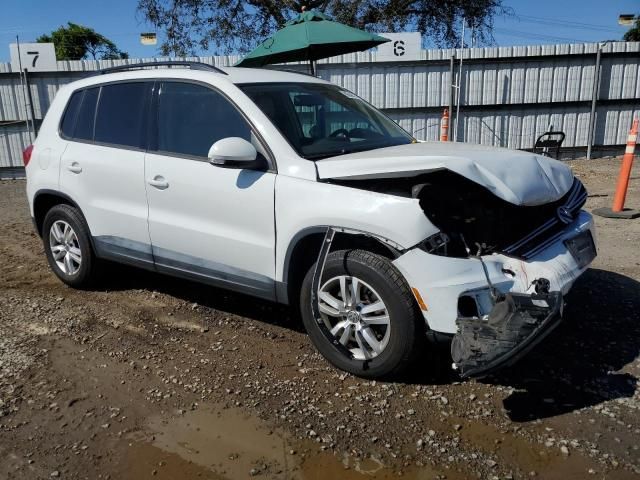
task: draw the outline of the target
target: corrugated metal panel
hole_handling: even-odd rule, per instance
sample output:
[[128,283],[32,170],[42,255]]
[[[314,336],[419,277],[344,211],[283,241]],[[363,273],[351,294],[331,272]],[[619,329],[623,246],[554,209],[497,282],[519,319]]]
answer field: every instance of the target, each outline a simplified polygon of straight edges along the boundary
[[[561,61],[557,60],[522,64],[517,62],[503,63],[470,64],[463,67],[463,105],[485,105],[585,101],[591,100],[594,65],[584,65],[584,60]],[[448,101],[449,68],[444,65],[431,66],[427,64],[410,66],[398,65],[375,66],[371,67],[361,67],[357,75],[371,75],[371,89],[358,90],[358,86],[367,84],[366,80],[356,84],[352,66],[328,67],[328,71],[320,69],[322,77],[352,90],[381,108],[413,108],[446,106]],[[602,70],[601,99],[637,99],[640,83],[638,60],[633,63],[633,59],[615,59],[603,64]]]
[[[527,58],[541,56],[576,55],[596,54],[597,42],[587,44],[569,44],[504,47],[492,47],[468,48],[463,51],[459,49],[437,49],[421,50],[420,59],[428,61],[447,61],[454,53],[458,58],[473,59],[498,59],[514,57]],[[132,64],[142,61],[168,60],[168,57],[152,57],[143,59],[107,60],[58,61],[58,71],[87,71],[119,65]],[[376,51],[367,51],[333,57],[319,61],[319,65],[330,64],[368,63],[377,61]],[[218,66],[232,66],[243,57],[235,55],[228,56],[212,56],[176,58],[180,59],[200,61]],[[603,53],[635,53],[640,52],[640,42],[609,42],[603,48]],[[0,63],[0,73],[12,72],[10,63]]]
[[[579,108],[563,109],[551,112],[543,109],[536,111],[509,110],[504,112],[478,111],[467,113],[458,128],[459,139],[462,135],[465,142],[520,149],[532,148],[538,136],[545,132],[551,124],[555,130],[565,131],[566,137],[564,147],[586,146],[589,117],[589,106],[584,106]],[[596,112],[597,118],[597,125],[594,142],[598,145],[619,145],[624,144],[634,116],[640,116],[640,106],[619,108],[599,107]],[[406,124],[412,126],[408,130],[421,140],[438,140],[439,134],[440,116],[435,114],[402,114],[392,113],[391,117],[402,125]],[[450,128],[452,136],[454,126]]]
[[[378,62],[375,51],[359,52],[319,61],[318,70],[319,76],[353,91],[379,108],[390,109],[389,114],[417,137],[433,140],[438,139],[441,110],[449,104],[450,89],[449,60],[454,54],[465,59],[463,63],[461,101],[462,118],[458,126],[458,138],[464,141],[517,148],[529,148],[550,123],[566,132],[565,146],[585,146],[589,117],[589,105],[594,79],[594,64],[597,44],[565,44],[515,47],[492,47],[468,49],[441,49],[423,50],[420,54],[421,61],[399,62]],[[628,55],[640,52],[640,42],[612,42],[603,47],[600,92],[599,99],[618,103],[602,104],[598,106],[595,138],[596,144],[612,145],[624,143],[634,109],[636,113],[640,102],[640,55]],[[42,118],[60,86],[82,77],[88,71],[118,65],[168,59],[164,57],[141,59],[93,61],[58,61],[59,72],[29,75],[36,118]],[[8,64],[0,63],[0,121],[14,121],[26,118],[25,103],[19,77]],[[21,165],[21,152],[28,141],[24,126],[0,127],[1,166]],[[241,60],[239,56],[187,58],[219,66],[230,66]],[[307,69],[301,63],[288,65],[294,69]]]
[[[61,86],[80,78],[77,73],[59,75],[47,74],[43,76],[30,75],[29,80],[36,118],[42,118],[49,107],[56,93]],[[18,120],[26,118],[26,113],[24,93],[18,75],[0,75],[0,121],[9,121]]]
[[11,167],[22,166],[22,152],[30,142],[28,134],[24,125],[14,125],[0,128],[0,168],[5,167]]

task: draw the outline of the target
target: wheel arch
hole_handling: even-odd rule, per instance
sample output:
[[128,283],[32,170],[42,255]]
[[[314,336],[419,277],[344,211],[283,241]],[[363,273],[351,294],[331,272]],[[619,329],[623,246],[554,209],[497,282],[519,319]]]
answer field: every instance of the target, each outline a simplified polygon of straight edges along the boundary
[[[277,294],[278,300],[283,303],[295,305],[299,296],[301,285],[305,275],[317,259],[320,251],[321,245],[327,230],[327,226],[306,227],[293,236],[287,248],[284,259],[282,282],[279,286]],[[397,258],[401,253],[402,247],[387,239],[371,233],[346,228],[334,227],[336,231],[336,236],[334,240],[332,249],[361,249],[376,253],[391,259]]]
[[34,218],[33,219],[38,235],[42,237],[42,232],[44,220],[48,211],[53,207],[60,204],[64,204],[69,205],[75,208],[84,216],[78,204],[68,195],[58,191],[46,189],[42,189],[37,191],[34,196],[33,207]]

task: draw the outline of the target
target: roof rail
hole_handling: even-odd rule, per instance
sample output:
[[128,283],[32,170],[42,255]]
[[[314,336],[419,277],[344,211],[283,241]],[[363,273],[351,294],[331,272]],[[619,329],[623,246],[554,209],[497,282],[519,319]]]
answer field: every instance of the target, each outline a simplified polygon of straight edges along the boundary
[[226,75],[228,74],[219,68],[209,64],[201,62],[191,61],[170,60],[170,61],[139,62],[139,63],[123,65],[102,69],[97,73],[101,74],[112,73],[122,71],[141,69],[149,67],[167,67],[178,66],[188,68],[194,70],[208,70]]

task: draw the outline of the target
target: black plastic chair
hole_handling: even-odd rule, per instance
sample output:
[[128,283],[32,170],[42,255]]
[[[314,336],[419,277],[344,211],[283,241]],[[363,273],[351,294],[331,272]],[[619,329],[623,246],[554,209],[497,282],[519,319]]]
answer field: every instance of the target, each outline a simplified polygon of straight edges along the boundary
[[566,136],[564,132],[558,131],[550,131],[544,133],[537,138],[533,148],[533,152],[539,154],[550,157],[555,159],[559,158],[561,146]]

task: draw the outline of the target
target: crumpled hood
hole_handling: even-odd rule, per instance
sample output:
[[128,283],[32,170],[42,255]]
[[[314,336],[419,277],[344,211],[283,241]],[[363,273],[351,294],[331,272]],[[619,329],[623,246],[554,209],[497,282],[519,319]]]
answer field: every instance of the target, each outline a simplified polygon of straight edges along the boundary
[[350,180],[415,176],[432,171],[446,169],[456,173],[487,188],[501,199],[517,205],[533,206],[548,203],[559,199],[569,190],[573,181],[573,174],[568,166],[558,161],[528,152],[469,144],[450,142],[423,142],[343,155],[316,161],[319,179],[337,179]]

